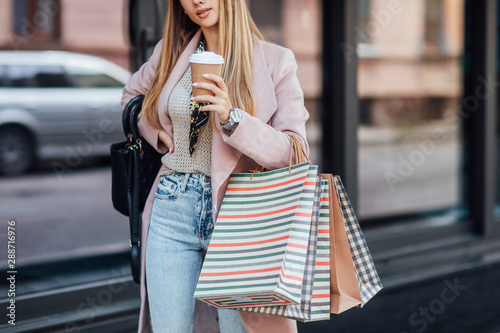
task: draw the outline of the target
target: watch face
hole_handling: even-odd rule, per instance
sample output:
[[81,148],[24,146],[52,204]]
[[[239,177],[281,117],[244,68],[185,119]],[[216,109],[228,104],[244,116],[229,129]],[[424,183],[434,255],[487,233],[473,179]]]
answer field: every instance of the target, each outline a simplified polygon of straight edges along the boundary
[[236,108],[237,109],[234,109],[231,115],[231,119],[232,118],[234,122],[239,122],[241,120],[242,116],[240,110]]

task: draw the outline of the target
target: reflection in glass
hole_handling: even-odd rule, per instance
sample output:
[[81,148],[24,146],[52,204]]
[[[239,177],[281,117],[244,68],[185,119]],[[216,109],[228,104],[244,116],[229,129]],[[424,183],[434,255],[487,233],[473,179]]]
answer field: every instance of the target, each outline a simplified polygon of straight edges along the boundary
[[462,92],[463,18],[463,1],[435,0],[398,3],[387,0],[359,0],[364,4],[362,8],[369,8],[371,14],[361,13],[358,25],[359,35],[364,37],[358,40],[359,67],[358,74],[358,90],[360,101],[360,124],[358,129],[359,149],[359,215],[364,219],[441,211],[454,216],[461,203],[460,184],[461,180],[460,97]]

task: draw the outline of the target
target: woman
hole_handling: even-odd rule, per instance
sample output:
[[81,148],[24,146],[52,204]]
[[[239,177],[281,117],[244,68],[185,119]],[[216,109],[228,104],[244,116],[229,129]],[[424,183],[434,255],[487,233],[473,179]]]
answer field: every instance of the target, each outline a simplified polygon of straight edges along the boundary
[[[309,116],[304,106],[303,94],[296,76],[296,63],[292,51],[264,41],[248,12],[244,0],[169,0],[169,10],[166,21],[163,40],[158,43],[151,57],[132,78],[124,89],[123,106],[136,95],[146,95],[139,121],[139,128],[145,139],[163,155],[162,166],[148,199],[143,216],[142,242],[141,303],[139,332],[189,332],[193,330],[194,290],[200,270],[203,250],[207,248],[230,174],[236,172],[246,172],[260,165],[270,170],[288,166],[290,143],[289,135],[296,136],[308,152],[308,147],[305,137],[305,123]],[[296,332],[295,321],[278,317],[231,310],[219,311],[220,332]],[[222,55],[225,60],[222,76],[206,75],[210,83],[194,83],[193,85],[210,90],[215,96],[205,95],[191,98],[192,91],[189,56],[196,51],[211,51]]]

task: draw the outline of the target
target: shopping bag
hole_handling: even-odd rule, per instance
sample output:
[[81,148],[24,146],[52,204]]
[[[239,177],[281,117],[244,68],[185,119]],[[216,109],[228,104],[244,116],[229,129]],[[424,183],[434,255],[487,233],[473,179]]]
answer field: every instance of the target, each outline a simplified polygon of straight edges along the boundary
[[318,174],[325,180],[327,180],[329,188],[330,236],[330,282],[331,286],[330,291],[330,307],[331,313],[338,314],[361,304],[361,298],[354,265],[345,228],[336,190],[332,174]]
[[218,308],[235,308],[266,305],[300,304],[311,225],[314,195],[318,167],[306,162],[289,167],[271,171],[252,174],[244,173],[231,175],[197,284],[194,297]]
[[306,265],[305,276],[303,281],[301,301],[300,305],[265,306],[240,308],[238,310],[282,316],[304,322],[330,319],[330,286],[329,279],[330,275],[329,268],[330,264],[329,259],[329,213],[328,190],[327,181],[322,181],[321,177],[317,177],[317,181],[314,199],[311,228]]
[[383,287],[375,266],[370,252],[356,216],[345,189],[339,176],[334,176],[333,179],[339,206],[342,213],[345,231],[347,235],[352,259],[354,265],[361,298],[361,303],[359,307],[363,306],[380,291]]
[[318,174],[324,179],[329,181],[331,244],[330,248],[331,264],[330,270],[331,286],[331,313],[339,314],[353,307],[363,307],[382,287],[370,253],[349,199],[339,176],[334,176],[330,174]]
[[322,179],[322,193],[320,201],[320,210],[318,234],[316,265],[315,269],[314,286],[311,308],[312,308],[312,312],[310,321],[326,320],[330,319],[331,296],[330,289],[330,268],[332,259],[330,256],[330,239],[331,235],[330,224],[329,182]]
[[[339,176],[334,176],[330,174],[320,174],[318,175],[329,182],[330,223],[330,251],[331,313],[340,313],[355,306],[362,307],[383,288],[365,239],[345,189]],[[308,159],[303,148],[295,137],[290,138],[294,142],[295,155],[298,160]]]

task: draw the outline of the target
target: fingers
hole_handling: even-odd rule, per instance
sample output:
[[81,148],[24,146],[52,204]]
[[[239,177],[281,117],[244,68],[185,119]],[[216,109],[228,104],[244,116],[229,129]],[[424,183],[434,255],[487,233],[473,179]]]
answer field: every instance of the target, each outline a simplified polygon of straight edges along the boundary
[[223,122],[227,121],[229,116],[229,112],[232,108],[232,104],[230,100],[228,90],[226,85],[221,77],[213,74],[204,74],[203,77],[214,82],[214,83],[201,82],[197,82],[193,83],[193,87],[204,89],[212,92],[215,96],[203,95],[197,96],[192,98],[193,101],[198,102],[209,103],[209,105],[202,106],[199,111],[214,111],[218,113],[219,119]]
[[192,101],[206,103],[210,103],[215,104],[219,102],[220,102],[220,98],[214,96],[208,95],[201,95],[197,96],[193,96],[191,99]]
[[229,116],[229,112],[232,107],[229,99],[226,99],[214,96],[204,95],[200,95],[192,98],[193,101],[199,102],[210,103],[200,107],[200,111],[213,111],[218,112],[219,118],[222,122],[226,122]]
[[169,151],[169,153],[173,153],[174,151],[174,145],[173,138],[163,130],[160,130],[158,136],[161,142],[166,146]]
[[229,112],[225,106],[224,105],[216,104],[209,104],[202,106],[200,109],[200,111],[214,111],[218,113],[219,115],[220,120],[224,121],[226,118],[224,115],[228,114]]
[[217,85],[211,83],[201,82],[197,82],[192,84],[193,87],[209,90],[217,96],[227,96],[227,92],[222,91]]
[[207,79],[210,80],[214,81],[219,88],[223,91],[228,92],[227,86],[226,85],[224,81],[220,76],[213,74],[203,74],[202,76]]

